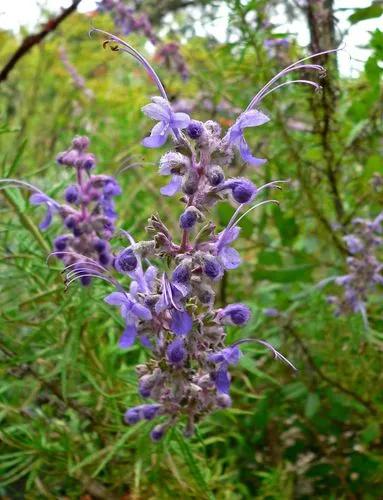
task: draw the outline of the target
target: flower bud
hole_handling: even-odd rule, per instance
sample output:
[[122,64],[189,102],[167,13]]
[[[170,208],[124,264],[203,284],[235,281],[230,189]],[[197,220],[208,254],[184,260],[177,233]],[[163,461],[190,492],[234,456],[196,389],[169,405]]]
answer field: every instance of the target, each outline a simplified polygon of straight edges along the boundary
[[186,130],[187,133],[191,139],[197,139],[202,135],[204,131],[204,127],[202,122],[194,120],[191,120]]
[[243,179],[238,179],[230,183],[230,187],[232,191],[232,195],[235,201],[241,204],[247,203],[253,200],[257,192],[256,186],[248,179],[242,178]]
[[88,148],[90,142],[88,137],[84,136],[75,136],[73,140],[72,141],[72,147],[77,149],[84,150]]
[[213,257],[205,257],[205,261],[204,263],[203,270],[206,276],[208,276],[210,279],[215,280],[220,279],[220,278],[223,274],[223,269],[221,265],[218,261],[218,260]]
[[157,404],[152,404],[148,405],[144,405],[142,408],[142,414],[145,420],[151,420],[155,417],[159,410],[161,406]]
[[137,266],[138,262],[136,257],[132,249],[128,248],[123,251],[119,254],[117,256],[114,262],[114,266],[118,272],[123,273],[131,272],[135,270]]
[[99,253],[101,253],[105,251],[107,247],[107,242],[100,238],[98,238],[94,240],[93,244],[93,248]]
[[173,272],[172,277],[172,282],[175,282],[183,284],[188,284],[190,280],[190,270],[188,265],[182,263],[177,266]]
[[207,177],[211,186],[215,187],[222,183],[223,182],[225,178],[223,170],[220,166],[216,165],[212,165],[209,169],[207,173]]
[[124,418],[124,422],[131,425],[135,424],[141,420],[140,408],[138,407],[133,407],[135,408],[128,409],[125,413]]
[[65,235],[57,237],[54,241],[54,246],[56,250],[61,251],[65,250],[65,249],[67,246],[68,240],[68,236],[63,236]]
[[218,313],[218,317],[224,319],[229,323],[239,326],[246,324],[250,320],[251,312],[249,308],[243,304],[238,303],[229,305],[222,310]]
[[155,442],[160,441],[164,435],[166,430],[166,427],[162,424],[158,424],[160,425],[156,425],[151,432],[151,439]]
[[79,200],[79,191],[77,186],[75,185],[70,185],[65,191],[64,197],[65,195],[65,200],[69,203],[77,203]]
[[196,208],[194,207],[188,207],[181,215],[179,220],[179,224],[181,228],[181,229],[188,230],[192,229],[195,224],[197,221],[198,216],[198,212]]
[[198,189],[199,181],[199,176],[197,172],[194,168],[189,168],[186,174],[184,175],[181,188],[184,193],[189,196],[195,194]]
[[229,395],[224,393],[218,393],[216,401],[218,406],[222,408],[227,408],[231,406],[232,405],[232,401]]
[[178,364],[182,362],[185,358],[186,356],[186,352],[184,347],[183,340],[179,338],[177,338],[177,339],[170,343],[166,351],[169,362],[173,364]]

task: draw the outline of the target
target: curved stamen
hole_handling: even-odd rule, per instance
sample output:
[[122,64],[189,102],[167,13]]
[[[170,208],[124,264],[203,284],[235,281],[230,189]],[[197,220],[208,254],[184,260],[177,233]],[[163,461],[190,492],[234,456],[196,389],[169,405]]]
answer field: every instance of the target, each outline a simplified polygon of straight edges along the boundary
[[284,356],[278,351],[269,343],[268,342],[261,339],[249,338],[245,338],[247,339],[242,339],[237,341],[230,346],[234,347],[244,343],[250,342],[254,342],[259,343],[263,345],[269,349],[274,355],[274,358],[282,361],[293,369],[293,370],[298,371],[296,367]]
[[119,38],[114,35],[102,30],[96,28],[92,28],[89,33],[90,36],[93,32],[97,32],[106,35],[108,38],[107,42],[112,41],[116,42],[118,45],[123,47],[118,49],[127,53],[134,57],[144,68],[152,79],[156,85],[160,92],[163,98],[169,101],[168,97],[160,79],[148,61],[136,50],[129,44],[123,40]]
[[307,60],[327,54],[334,53],[342,49],[342,47],[340,48],[323,51],[306,57],[299,60],[285,68],[278,73],[257,93],[251,101],[245,111],[247,111],[253,108],[261,99],[264,95],[277,80],[291,72],[297,70],[302,69],[313,69],[320,72],[325,73],[325,69],[320,65],[308,64],[300,64]]
[[258,101],[258,103],[271,93],[285,86],[292,84],[298,84],[296,83],[306,84],[311,86],[314,87],[317,92],[321,90],[322,86],[317,83],[313,81],[301,79],[297,80],[293,80],[280,84],[264,93]]

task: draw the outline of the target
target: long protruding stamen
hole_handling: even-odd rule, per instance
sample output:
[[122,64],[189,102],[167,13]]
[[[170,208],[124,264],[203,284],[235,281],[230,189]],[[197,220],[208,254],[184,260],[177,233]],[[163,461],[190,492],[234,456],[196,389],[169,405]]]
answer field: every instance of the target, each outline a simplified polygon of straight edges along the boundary
[[276,200],[271,199],[273,200],[265,200],[256,204],[251,207],[238,218],[233,224],[233,225],[237,225],[246,215],[256,208],[265,204],[272,203],[278,205],[279,205],[279,202]]
[[275,87],[272,88],[262,95],[261,100],[260,98],[258,102],[259,102],[267,96],[273,92],[285,86],[292,84],[298,84],[296,83],[306,84],[311,86],[315,88],[316,91],[320,91],[322,88],[322,86],[314,81],[308,80],[298,79],[300,80],[293,80],[280,84]]
[[342,49],[343,48],[336,48],[338,49],[333,49],[316,53],[301,59],[293,63],[275,75],[254,97],[251,101],[246,109],[248,111],[253,108],[264,96],[268,92],[271,87],[277,80],[293,71],[307,69],[313,69],[318,71],[325,72],[325,70],[322,66],[318,65],[308,64],[300,64],[305,61],[324,55],[334,53]]
[[275,359],[278,359],[282,361],[296,371],[298,371],[296,367],[284,356],[278,351],[269,343],[268,342],[261,339],[249,338],[245,338],[247,339],[242,339],[237,341],[230,346],[234,347],[244,343],[253,342],[255,342],[265,346],[266,347],[274,354]]
[[89,33],[91,35],[94,31],[106,35],[108,38],[107,42],[112,41],[123,47],[119,49],[129,54],[135,58],[145,69],[156,85],[164,99],[169,100],[165,90],[161,81],[155,71],[145,57],[143,56],[129,44],[123,40],[116,36],[105,31],[96,28],[92,28]]

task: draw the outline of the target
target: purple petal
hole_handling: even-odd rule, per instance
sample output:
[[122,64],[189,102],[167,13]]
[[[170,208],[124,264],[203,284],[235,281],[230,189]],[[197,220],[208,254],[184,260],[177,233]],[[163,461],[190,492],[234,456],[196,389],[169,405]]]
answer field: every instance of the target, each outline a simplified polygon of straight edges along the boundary
[[104,301],[109,304],[118,306],[122,305],[127,302],[127,298],[125,294],[120,292],[114,292],[104,298]]
[[47,204],[47,208],[45,217],[41,223],[39,225],[40,229],[43,230],[47,229],[50,225],[52,221],[53,213],[53,211],[51,207]]
[[150,320],[152,317],[151,311],[146,307],[137,302],[135,303],[134,303],[131,309],[131,313],[138,317],[140,319],[146,320]]
[[146,115],[155,120],[161,121],[165,121],[166,122],[170,120],[170,108],[168,103],[164,100],[166,104],[152,103],[145,105],[142,109],[142,110]]
[[229,229],[225,229],[224,231],[220,232],[218,236],[219,244],[220,248],[228,245],[237,239],[239,235],[240,231],[241,228],[237,226],[234,226]]
[[50,201],[50,198],[46,195],[42,193],[35,193],[30,196],[29,200],[31,204],[36,205],[42,204],[47,202]]
[[222,353],[224,357],[226,362],[233,365],[237,364],[240,358],[241,354],[240,349],[236,346],[232,347],[229,347],[222,350]]
[[152,343],[146,335],[142,335],[141,337],[140,335],[140,341],[143,346],[147,348],[152,349],[153,347]]
[[226,365],[224,365],[219,368],[215,374],[215,384],[218,391],[222,393],[227,394],[229,393],[230,385],[230,380]]
[[172,116],[171,123],[171,127],[174,128],[181,129],[186,128],[189,124],[191,120],[189,116],[185,113],[174,113]]
[[123,349],[128,348],[132,346],[135,340],[137,333],[137,329],[135,324],[129,324],[131,325],[127,325],[121,336],[119,340],[119,347]]
[[141,143],[145,146],[151,148],[161,147],[166,141],[169,131],[169,125],[164,122],[160,122],[155,125],[152,129],[150,136],[145,138]]
[[242,138],[239,144],[239,149],[242,159],[247,163],[248,163],[253,166],[258,167],[266,163],[267,161],[268,160],[264,159],[257,158],[253,156],[249,147],[244,138]]
[[156,278],[157,274],[157,268],[154,266],[149,266],[147,270],[145,271],[144,278],[150,290],[152,290],[154,285],[154,282]]
[[233,269],[237,268],[240,264],[241,262],[241,258],[238,252],[233,248],[226,246],[224,247],[223,247],[219,254],[222,263],[226,269]]
[[187,335],[191,331],[193,323],[191,316],[185,311],[179,311],[174,309],[171,314],[172,318],[171,325],[171,331],[177,335]]
[[182,176],[177,175],[173,175],[172,179],[171,180],[167,185],[160,189],[161,194],[165,195],[166,196],[171,196],[178,192],[180,190],[182,182]]
[[258,126],[262,125],[271,119],[263,113],[259,111],[255,110],[251,110],[241,114],[237,122],[241,129]]

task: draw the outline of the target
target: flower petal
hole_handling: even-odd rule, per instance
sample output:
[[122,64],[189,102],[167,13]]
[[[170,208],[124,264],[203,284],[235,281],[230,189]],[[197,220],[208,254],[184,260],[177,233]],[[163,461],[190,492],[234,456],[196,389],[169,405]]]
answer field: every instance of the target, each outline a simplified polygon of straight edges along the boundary
[[182,182],[182,176],[177,175],[173,175],[173,176],[170,182],[165,186],[160,189],[161,194],[165,195],[166,196],[171,196],[178,192],[180,190]]
[[242,159],[247,163],[248,163],[253,166],[258,167],[266,163],[268,161],[265,159],[257,158],[253,156],[249,147],[247,143],[244,138],[242,138],[239,144],[239,149]]
[[146,307],[137,302],[136,302],[132,305],[131,312],[133,314],[140,319],[145,320],[150,320],[152,317],[151,311]]
[[41,223],[39,225],[40,229],[43,230],[47,229],[51,224],[52,222],[53,215],[53,211],[51,207],[47,203],[47,208],[45,217]]
[[121,336],[119,340],[119,347],[124,349],[132,346],[135,340],[137,333],[137,329],[135,324],[130,324],[128,325],[127,325]]
[[182,129],[186,128],[189,124],[191,120],[189,116],[185,113],[184,113],[178,112],[180,113],[173,113],[172,116],[170,124],[172,128]]
[[237,121],[237,122],[241,129],[258,126],[262,125],[271,119],[263,113],[257,110],[251,110],[241,114]]
[[104,300],[105,302],[111,305],[119,306],[125,304],[128,300],[125,294],[120,292],[114,292],[105,297]]
[[217,390],[217,391],[222,393],[227,394],[229,393],[230,385],[230,378],[228,373],[226,364],[222,364],[215,374],[215,383]]
[[233,248],[226,246],[224,247],[223,247],[219,254],[222,263],[226,269],[234,269],[238,267],[241,263],[241,258],[238,252]]
[[171,331],[177,335],[186,335],[192,330],[193,322],[191,316],[185,311],[179,311],[174,309],[171,314],[172,318],[171,325]]
[[170,119],[170,107],[168,103],[164,100],[166,104],[152,103],[146,105],[141,109],[146,115],[155,120],[168,122]]
[[152,128],[150,136],[143,139],[142,144],[147,147],[152,148],[161,147],[166,141],[169,131],[169,125],[164,122],[159,122]]

